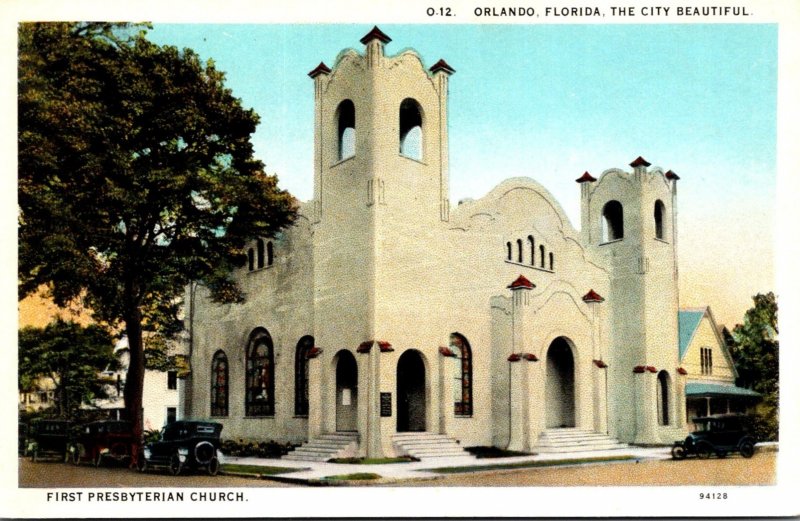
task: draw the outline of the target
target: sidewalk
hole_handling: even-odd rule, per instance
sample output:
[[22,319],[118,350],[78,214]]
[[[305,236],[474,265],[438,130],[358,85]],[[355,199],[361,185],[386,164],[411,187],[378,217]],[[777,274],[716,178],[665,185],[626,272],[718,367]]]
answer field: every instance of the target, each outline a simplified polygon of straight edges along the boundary
[[[380,483],[411,480],[436,479],[444,474],[431,470],[449,467],[491,467],[494,471],[500,466],[538,462],[544,464],[551,461],[554,465],[567,464],[565,460],[584,460],[573,464],[581,465],[611,463],[617,458],[621,461],[633,459],[638,460],[655,460],[671,458],[671,447],[629,447],[624,449],[521,456],[502,458],[488,458],[478,459],[471,455],[454,457],[430,458],[416,462],[383,464],[342,464],[322,462],[312,462],[242,457],[225,457],[222,463],[286,468],[286,472],[263,477],[266,479],[297,482],[309,484],[327,484],[324,478],[360,473],[372,473],[381,476]],[[481,468],[474,468],[465,472],[480,472]],[[586,461],[597,458],[598,462]],[[376,483],[376,479],[365,483]],[[352,482],[338,482],[350,484]]]

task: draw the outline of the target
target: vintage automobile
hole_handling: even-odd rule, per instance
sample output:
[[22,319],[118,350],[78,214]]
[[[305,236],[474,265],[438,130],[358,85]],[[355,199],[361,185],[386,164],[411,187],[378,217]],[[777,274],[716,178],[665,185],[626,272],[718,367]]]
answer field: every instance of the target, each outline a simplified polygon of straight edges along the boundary
[[71,423],[65,420],[37,419],[32,422],[29,428],[26,451],[34,462],[38,461],[44,457],[51,457],[55,456],[65,462],[69,454],[68,449],[70,434]]
[[69,449],[72,461],[75,465],[79,465],[82,461],[87,460],[96,466],[100,466],[104,460],[113,460],[121,463],[130,462],[136,444],[132,432],[132,427],[130,422],[118,420],[102,420],[86,424],[81,428],[70,444]]
[[722,458],[733,452],[739,452],[743,457],[748,458],[752,457],[755,451],[755,438],[749,434],[747,427],[748,416],[737,414],[726,414],[695,418],[691,421],[697,426],[697,430],[688,435],[685,440],[676,441],[672,449],[672,458],[677,459],[683,459],[690,455],[695,455],[699,458],[709,458],[712,453]]
[[218,474],[220,465],[219,456],[221,424],[209,421],[198,421],[182,420],[168,424],[162,429],[159,440],[145,445],[138,456],[137,461],[137,468],[143,472],[152,466],[166,466],[170,473],[177,476],[185,469],[204,469],[211,476]]

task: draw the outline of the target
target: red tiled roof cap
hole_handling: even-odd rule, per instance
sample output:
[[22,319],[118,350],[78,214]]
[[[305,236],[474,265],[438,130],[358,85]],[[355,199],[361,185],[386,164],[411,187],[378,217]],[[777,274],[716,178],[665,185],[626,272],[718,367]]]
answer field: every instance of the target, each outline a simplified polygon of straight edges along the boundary
[[602,360],[593,360],[594,365],[601,369],[603,368],[607,368],[608,366],[608,364]]
[[591,288],[588,293],[582,297],[583,301],[588,303],[593,302],[603,302],[605,299],[597,293]]
[[365,45],[374,39],[378,39],[384,44],[388,43],[392,41],[390,37],[384,33],[376,26],[374,26],[373,29],[360,39],[360,42]]
[[648,366],[646,367],[647,371],[648,371],[652,373],[656,373],[657,371],[656,367],[652,366]]
[[636,373],[644,373],[646,369],[646,367],[642,365],[638,365],[633,368],[633,372]]
[[681,178],[671,170],[669,170],[665,175],[666,179],[671,180],[678,180]]
[[511,362],[516,362],[521,360],[521,356],[519,354],[515,353],[513,353],[506,359]]
[[651,163],[645,160],[642,156],[638,156],[630,165],[632,167],[637,167],[641,166],[648,167],[652,164]]
[[585,171],[583,175],[577,179],[576,180],[577,183],[593,182],[598,180],[597,179],[590,175],[588,171]]
[[442,356],[451,357],[456,357],[456,354],[449,347],[445,346],[439,346],[439,351]]
[[681,367],[678,367],[677,370],[678,373],[682,375],[687,375],[688,373],[688,372],[685,368]]
[[360,344],[359,345],[357,349],[356,348],[357,353],[369,353],[371,349],[373,344],[373,340],[368,340],[370,341],[365,341]]
[[534,288],[536,286],[521,274],[517,279],[508,286],[507,287],[512,290],[521,288],[530,289]]
[[428,69],[432,72],[436,72],[441,70],[449,74],[456,72],[444,59],[441,59],[432,66]]
[[379,348],[381,352],[393,352],[394,350],[391,344],[387,341],[379,341],[381,340],[377,341]]
[[306,355],[306,359],[311,359],[315,358],[321,354],[323,350],[320,348],[315,346],[310,349],[309,350]]
[[320,62],[320,64],[314,69],[307,74],[312,78],[316,78],[315,77],[321,74],[330,74],[331,70],[324,62]]
[[523,353],[522,356],[525,360],[533,362],[535,362],[539,360],[537,356],[535,354],[529,353]]

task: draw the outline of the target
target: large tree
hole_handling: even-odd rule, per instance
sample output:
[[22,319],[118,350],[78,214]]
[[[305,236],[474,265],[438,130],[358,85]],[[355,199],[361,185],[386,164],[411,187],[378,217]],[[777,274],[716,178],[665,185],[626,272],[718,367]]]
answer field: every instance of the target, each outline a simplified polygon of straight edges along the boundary
[[43,328],[25,327],[19,331],[18,354],[19,365],[18,372],[19,386],[21,390],[32,387],[35,381],[40,378],[50,378],[55,386],[54,399],[56,411],[60,417],[73,418],[81,405],[90,403],[92,399],[107,396],[99,372],[116,367],[117,360],[114,354],[114,343],[108,331],[96,325],[84,327],[76,323],[57,319]]
[[126,412],[140,435],[144,368],[143,329],[175,332],[183,288],[192,281],[203,281],[218,302],[238,302],[245,297],[230,277],[231,269],[244,263],[243,249],[249,239],[272,236],[295,216],[295,199],[277,187],[277,177],[264,174],[264,165],[253,157],[251,137],[260,118],[225,87],[224,76],[211,61],[204,64],[192,50],[154,44],[146,39],[146,27],[123,24],[79,23],[26,23],[19,26],[18,108],[19,112],[19,262],[20,298],[45,285],[58,305],[81,299],[97,320],[112,326],[124,326],[130,345],[130,361],[125,390]]
[[730,348],[738,374],[737,385],[753,389],[761,394],[763,398],[762,404],[757,408],[756,421],[757,434],[764,439],[777,439],[778,433],[779,365],[779,349],[777,315],[777,301],[773,292],[758,294],[753,297],[754,306],[746,312],[743,324],[737,324],[726,341]]

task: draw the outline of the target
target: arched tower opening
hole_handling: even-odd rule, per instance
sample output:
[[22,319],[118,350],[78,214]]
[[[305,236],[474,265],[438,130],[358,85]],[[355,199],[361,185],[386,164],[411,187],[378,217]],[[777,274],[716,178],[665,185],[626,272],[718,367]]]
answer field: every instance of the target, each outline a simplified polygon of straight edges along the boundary
[[336,431],[357,431],[358,407],[357,399],[358,397],[358,374],[357,363],[353,354],[346,350],[341,350],[336,356],[335,362],[336,380]]
[[670,378],[668,372],[663,370],[658,373],[657,405],[658,411],[658,421],[659,425],[670,425],[670,402],[669,398],[670,394]]
[[422,160],[423,151],[422,146],[422,140],[423,136],[422,127],[423,123],[421,107],[417,101],[411,98],[407,98],[400,104],[399,117],[399,150],[401,155],[417,160]]
[[665,228],[664,224],[665,212],[665,204],[660,200],[656,200],[654,207],[654,219],[655,235],[657,239],[665,240]]
[[623,208],[620,202],[615,200],[611,200],[604,205],[602,213],[602,241],[607,242],[624,239],[624,229]]
[[397,384],[397,432],[421,432],[426,430],[426,381],[425,366],[422,355],[419,351],[411,349],[404,352],[398,360],[396,380]]
[[346,159],[355,155],[355,108],[353,102],[348,99],[344,99],[339,105],[337,109],[338,137],[338,160]]

